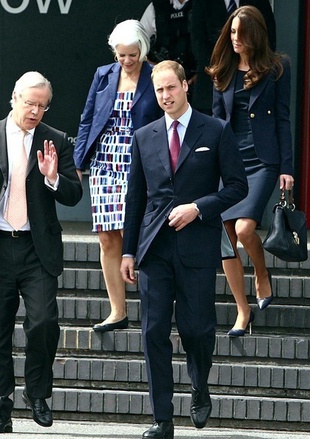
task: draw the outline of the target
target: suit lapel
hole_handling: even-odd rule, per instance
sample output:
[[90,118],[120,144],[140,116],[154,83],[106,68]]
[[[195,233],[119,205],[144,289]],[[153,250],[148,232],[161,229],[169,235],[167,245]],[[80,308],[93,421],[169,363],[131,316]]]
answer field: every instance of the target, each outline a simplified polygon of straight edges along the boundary
[[8,157],[7,150],[6,129],[6,125],[7,119],[5,119],[0,121],[0,200],[1,200],[3,196],[7,186],[8,180]]
[[269,74],[259,81],[259,83],[254,87],[251,90],[250,98],[249,103],[249,108],[251,108],[256,100],[262,92],[267,85],[270,79],[270,74]]
[[190,152],[195,146],[202,134],[203,128],[204,128],[204,124],[200,117],[198,112],[197,114],[194,109],[187,128],[183,142],[181,146],[181,149],[175,173],[176,173],[182,164],[186,159]]
[[[188,126],[186,132],[181,148],[180,154],[175,173],[179,169],[182,164],[186,159],[191,151],[197,143],[203,132],[205,125],[204,121],[200,118],[199,114],[194,109]],[[164,167],[169,175],[172,173],[171,168],[168,141],[165,120],[166,119],[163,117],[154,123],[153,130],[152,142]]]
[[115,96],[117,91],[119,79],[120,77],[120,66],[117,62],[113,67],[113,69],[111,73],[110,72],[108,76],[109,90],[110,98],[111,102],[114,102],[115,100]]
[[235,89],[235,81],[236,75],[235,73],[228,87],[223,93],[223,98],[225,103],[226,111],[226,115],[231,115],[233,110],[234,93]]
[[6,125],[7,119],[5,119],[0,121],[0,168],[3,175],[5,181],[7,181],[8,169],[8,157],[7,150],[6,129]]
[[[227,114],[231,115],[233,110],[233,105],[235,86],[235,75],[234,75],[228,87],[223,93],[223,97],[225,104],[226,110],[226,114]],[[270,79],[270,74],[269,74],[259,81],[259,82],[256,86],[251,89],[249,104],[250,109],[258,97],[262,92],[268,83]]]
[[143,62],[138,82],[136,90],[133,101],[132,106],[134,106],[143,94],[150,82],[150,75],[151,69],[147,63]]
[[27,175],[28,175],[36,164],[37,162],[37,151],[40,150],[43,152],[44,148],[44,140],[50,140],[46,138],[45,132],[47,131],[43,124],[40,123],[36,128],[34,134],[33,140],[30,151],[28,162],[27,171]]
[[169,149],[165,119],[163,116],[162,118],[155,122],[153,128],[152,143],[154,147],[158,154],[159,158],[161,161],[168,174],[171,175],[171,167],[170,162]]

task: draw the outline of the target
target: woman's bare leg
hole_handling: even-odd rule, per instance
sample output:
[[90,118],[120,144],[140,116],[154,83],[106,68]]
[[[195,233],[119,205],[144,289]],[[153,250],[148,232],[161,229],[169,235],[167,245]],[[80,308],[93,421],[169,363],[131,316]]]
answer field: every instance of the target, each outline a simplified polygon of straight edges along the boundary
[[229,285],[237,305],[237,318],[234,325],[232,329],[245,329],[249,322],[250,314],[250,307],[249,307],[246,295],[244,277],[244,270],[241,259],[239,253],[237,249],[237,244],[236,225],[235,221],[228,221],[224,223],[232,243],[234,247],[237,258],[231,259],[223,260],[223,268]]
[[257,298],[263,298],[267,297],[271,295],[271,286],[269,281],[268,272],[265,262],[265,257],[262,242],[259,236],[256,232],[256,227],[257,223],[250,219],[239,219],[236,224],[236,232],[239,240],[242,244],[245,250],[249,256],[254,266],[255,282],[256,294]]
[[110,314],[104,322],[104,324],[117,322],[123,320],[126,316],[125,285],[120,272],[120,268],[122,256],[122,230],[113,230],[111,231],[99,232],[100,250],[100,259],[111,308]]

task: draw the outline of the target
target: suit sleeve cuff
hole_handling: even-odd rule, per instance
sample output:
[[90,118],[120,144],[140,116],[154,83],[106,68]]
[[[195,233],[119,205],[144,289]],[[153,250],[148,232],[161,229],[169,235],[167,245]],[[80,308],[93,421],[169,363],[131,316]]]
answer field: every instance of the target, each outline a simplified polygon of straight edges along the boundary
[[46,176],[44,179],[45,185],[49,188],[54,191],[57,191],[59,184],[59,176],[57,173],[57,178],[55,184],[53,185],[51,184],[47,178]]

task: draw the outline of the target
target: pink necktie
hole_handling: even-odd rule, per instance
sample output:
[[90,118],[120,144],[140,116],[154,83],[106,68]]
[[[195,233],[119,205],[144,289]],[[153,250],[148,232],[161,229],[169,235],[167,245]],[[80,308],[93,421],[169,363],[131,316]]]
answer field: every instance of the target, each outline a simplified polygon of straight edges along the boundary
[[176,167],[180,151],[180,141],[177,129],[179,122],[177,120],[172,123],[173,130],[169,148],[170,152],[171,167],[174,174]]
[[27,158],[24,143],[24,138],[27,133],[21,130],[20,138],[15,147],[14,159],[11,177],[10,189],[5,216],[6,221],[16,230],[20,230],[27,222],[27,213],[26,190],[26,180]]

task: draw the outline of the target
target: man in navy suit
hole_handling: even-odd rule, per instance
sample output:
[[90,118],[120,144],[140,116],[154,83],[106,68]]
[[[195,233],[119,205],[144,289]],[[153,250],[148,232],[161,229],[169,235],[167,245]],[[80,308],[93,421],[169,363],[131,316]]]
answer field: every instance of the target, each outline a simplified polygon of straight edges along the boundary
[[[215,340],[216,315],[215,310],[215,290],[216,270],[221,264],[221,213],[247,195],[247,184],[244,168],[229,123],[204,115],[192,109],[187,100],[188,87],[183,67],[174,61],[163,61],[154,67],[152,77],[158,103],[165,112],[164,117],[136,131],[134,135],[132,161],[127,198],[121,270],[124,280],[132,285],[136,282],[135,259],[139,267],[139,283],[142,311],[142,331],[151,403],[154,417],[154,425],[143,434],[143,438],[161,438],[170,439],[174,437],[173,414],[173,402],[172,346],[170,340],[172,325],[171,321],[175,302],[175,315],[177,327],[187,358],[188,372],[192,383],[191,420],[198,429],[204,427],[211,412],[211,401],[208,388],[208,377],[211,366]],[[175,171],[172,171],[169,155],[174,120],[179,122],[177,128],[181,148]],[[223,189],[218,189],[221,178],[223,182]]]
[[[204,69],[209,66],[213,49],[221,30],[229,16],[228,9],[230,5],[230,0],[193,0],[192,13],[192,26],[191,30],[192,48],[197,64],[197,74],[193,94],[193,99],[192,103],[193,107],[208,114],[212,113],[212,95],[213,85],[209,76],[205,73]],[[269,42],[271,49],[275,51],[276,45],[276,24],[272,9],[269,0],[235,0],[235,8],[247,5],[253,6],[260,10],[265,19],[268,32]]]
[[[45,400],[51,397],[53,376],[52,367],[56,352],[59,337],[58,312],[56,297],[58,286],[57,277],[61,274],[63,267],[63,249],[61,237],[62,229],[56,215],[56,201],[62,204],[72,206],[78,203],[82,195],[82,187],[73,162],[73,147],[68,141],[67,135],[41,122],[43,116],[48,109],[52,98],[51,83],[38,72],[27,72],[16,81],[11,100],[12,110],[6,119],[0,121],[0,433],[12,432],[11,412],[13,407],[13,402],[10,396],[14,391],[15,384],[12,351],[12,336],[15,324],[15,316],[19,306],[20,295],[23,297],[26,311],[24,328],[27,339],[25,369],[25,387],[22,397],[26,404],[30,406],[34,421],[45,428],[53,424],[52,414]],[[10,214],[14,190],[13,177],[16,162],[24,149],[25,156],[22,178],[18,178],[24,187],[19,189],[19,194],[24,193],[25,209],[21,212],[23,219],[17,222]],[[23,203],[19,201],[13,204],[13,208]]]

